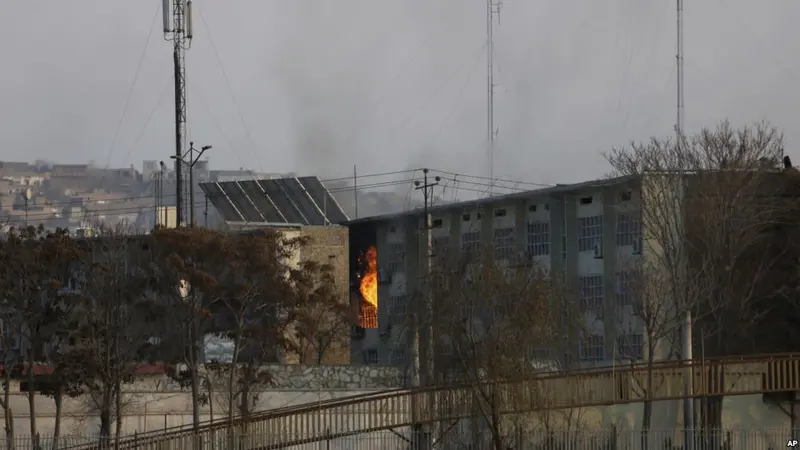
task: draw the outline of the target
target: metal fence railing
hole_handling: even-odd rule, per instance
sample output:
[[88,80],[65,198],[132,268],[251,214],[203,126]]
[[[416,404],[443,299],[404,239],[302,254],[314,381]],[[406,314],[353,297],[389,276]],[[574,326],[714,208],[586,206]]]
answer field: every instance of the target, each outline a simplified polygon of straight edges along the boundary
[[[491,392],[495,408],[503,415],[547,410],[634,403],[650,400],[676,400],[684,397],[691,379],[692,397],[712,396],[716,397],[800,391],[800,354],[766,354],[684,361],[662,361],[651,364],[632,364],[628,366],[598,368],[560,373],[534,374],[518,379],[456,384],[381,392],[270,411],[199,426],[197,431],[185,429],[147,434],[135,442],[129,437],[119,446],[120,450],[159,442],[168,448],[189,439],[213,442],[221,435],[248,433],[255,436],[280,436],[284,441],[290,436],[308,436],[293,442],[297,444],[324,440],[327,433],[342,438],[382,430],[395,430],[415,424],[425,424],[459,420],[472,416],[475,410],[476,391]],[[646,388],[648,379],[657,380],[651,388]]]
[[[558,430],[510,428],[497,437],[485,429],[478,431],[463,427],[455,427],[435,436],[429,432],[415,432],[408,428],[390,431],[386,430],[349,436],[324,438],[319,440],[318,436],[292,435],[267,435],[232,432],[198,436],[186,435],[183,439],[170,441],[168,445],[143,439],[138,443],[134,434],[132,448],[142,450],[262,450],[283,448],[293,450],[421,450],[425,449],[448,450],[493,450],[499,447],[504,450],[685,450],[685,433],[683,429],[665,430],[651,430],[646,433],[640,430],[600,429],[580,429]],[[694,450],[775,450],[786,448],[788,443],[799,437],[787,429],[750,428],[750,429],[697,430],[691,432]],[[63,436],[55,446],[53,439],[40,438],[37,443],[31,436],[17,436],[12,439],[0,439],[0,450],[60,450],[91,442],[95,449],[116,449],[115,440],[81,436]]]

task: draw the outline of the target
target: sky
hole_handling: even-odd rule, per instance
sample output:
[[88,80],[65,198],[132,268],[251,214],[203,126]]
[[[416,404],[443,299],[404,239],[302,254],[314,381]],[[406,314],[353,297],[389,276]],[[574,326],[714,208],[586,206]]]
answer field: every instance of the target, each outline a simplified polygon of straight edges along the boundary
[[[356,164],[359,175],[428,167],[457,173],[488,176],[487,115],[486,0],[195,0],[194,41],[187,55],[189,140],[214,147],[207,154],[213,168],[245,168],[270,172],[292,171],[325,177],[348,176]],[[495,127],[494,176],[547,184],[575,182],[603,176],[610,170],[601,153],[633,141],[672,135],[676,112],[676,13],[674,0],[504,0],[494,31]],[[162,38],[160,0],[113,1],[101,0],[0,1],[0,160],[23,161],[39,158],[66,163],[91,161],[100,167],[141,166],[142,159],[166,159],[175,151],[171,45]],[[800,44],[800,3],[795,0],[707,0],[685,3],[685,127],[687,134],[726,119],[738,126],[766,119],[786,133],[787,154],[800,156],[800,123],[795,112],[800,102],[798,48]]]

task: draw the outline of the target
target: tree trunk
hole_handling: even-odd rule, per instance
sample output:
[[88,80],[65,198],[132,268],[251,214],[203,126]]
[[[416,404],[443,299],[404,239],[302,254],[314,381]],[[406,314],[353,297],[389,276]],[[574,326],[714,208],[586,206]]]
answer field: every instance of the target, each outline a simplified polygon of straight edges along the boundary
[[228,420],[229,424],[228,429],[228,444],[230,449],[235,449],[235,437],[233,422],[235,403],[235,399],[237,390],[236,379],[238,356],[240,349],[240,337],[238,332],[237,335],[234,339],[234,348],[233,348],[231,365],[229,369],[228,386]]
[[57,450],[60,437],[61,417],[62,413],[63,401],[63,387],[60,383],[55,393],[54,397],[55,409],[55,418],[53,436],[53,450]]
[[492,438],[493,442],[494,450],[504,450],[503,445],[503,439],[501,426],[500,419],[500,412],[493,407],[492,415],[491,420],[492,418]]
[[237,335],[234,340],[234,348],[232,354],[231,366],[229,370],[228,389],[228,417],[229,423],[233,421],[235,406],[235,400],[237,389],[236,379],[238,358],[240,349],[240,337]]
[[6,434],[6,448],[10,450],[14,450],[14,421],[13,412],[10,406],[10,392],[11,372],[9,369],[7,364],[3,369],[4,375],[4,389],[3,402],[4,422]]
[[642,434],[641,435],[641,449],[646,450],[649,448],[649,432],[652,420],[652,410],[653,404],[652,400],[654,380],[654,346],[650,346],[647,364],[647,375],[645,393],[645,397],[643,403]]
[[115,446],[118,446],[118,441],[121,435],[123,421],[122,400],[122,388],[121,390],[122,383],[121,379],[118,375],[114,385],[115,419]]
[[14,430],[14,420],[13,411],[10,409],[8,409],[7,414],[8,422],[6,432],[6,437],[8,446],[7,449],[14,450],[15,446],[14,435],[15,431]]
[[[198,353],[197,348],[198,344],[197,321],[197,309],[193,308],[191,312],[192,316],[190,327],[190,352],[188,356],[189,363],[189,367],[191,374],[191,387],[192,403],[193,425],[193,432],[198,432],[200,424],[200,381],[198,371]],[[193,306],[195,303],[194,288],[192,292]],[[212,400],[209,397],[209,402]]]
[[500,400],[497,394],[497,387],[493,386],[491,389],[491,397],[492,401],[490,414],[492,439],[494,450],[504,450],[503,445],[503,436],[501,422]]
[[250,413],[249,408],[249,403],[250,387],[249,383],[245,382],[241,389],[240,400],[240,415],[245,418],[249,416]]
[[28,398],[30,417],[29,416],[31,437],[34,439],[34,448],[38,448],[38,438],[35,402],[36,392],[34,364],[35,358],[35,343],[31,343],[31,348],[27,351],[28,357],[27,378],[28,388]]
[[103,389],[100,408],[100,430],[101,440],[107,443],[110,439],[111,433],[112,409],[112,405],[113,387],[106,385]]

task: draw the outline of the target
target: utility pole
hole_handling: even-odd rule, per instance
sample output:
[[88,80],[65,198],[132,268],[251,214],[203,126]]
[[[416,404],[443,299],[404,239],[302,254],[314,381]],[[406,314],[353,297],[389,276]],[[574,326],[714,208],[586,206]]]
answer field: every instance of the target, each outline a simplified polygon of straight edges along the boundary
[[[433,303],[429,288],[426,283],[430,283],[430,276],[432,268],[432,237],[431,233],[432,223],[429,207],[432,188],[439,184],[440,177],[436,176],[433,182],[429,182],[428,175],[429,169],[423,168],[423,182],[414,181],[415,190],[422,190],[424,199],[423,220],[423,233],[425,245],[425,257],[423,261],[426,277],[422,282],[422,274],[418,275],[417,287],[424,287],[419,291],[422,291],[425,312],[423,321],[415,320],[412,333],[414,340],[412,344],[416,347],[414,354],[416,360],[411,362],[416,365],[414,378],[419,386],[419,376],[420,372],[424,373],[424,386],[434,385],[434,353],[432,320],[433,314]],[[429,407],[433,409],[433,397],[431,397]],[[424,333],[421,333],[420,327],[424,322]],[[419,361],[424,355],[424,365]],[[415,311],[414,316],[419,318],[419,314]],[[429,439],[426,437],[424,443],[428,443]],[[420,426],[418,434],[422,435]]]
[[181,155],[179,164],[187,166],[189,178],[189,222],[191,227],[195,227],[195,213],[194,190],[194,167],[206,150],[207,151],[213,147],[210,145],[203,146],[199,151],[194,148],[194,143],[190,141],[190,148],[185,154]]
[[487,108],[487,134],[488,156],[489,178],[490,182],[489,193],[490,198],[493,194],[494,172],[494,153],[495,139],[497,132],[494,125],[494,84],[493,77],[494,73],[493,66],[493,50],[494,46],[493,35],[493,23],[495,15],[499,16],[502,5],[502,0],[486,0],[487,4],[487,39],[486,43],[487,53],[487,91],[488,95]]
[[173,56],[175,111],[175,152],[172,159],[175,159],[176,197],[176,227],[182,227],[184,220],[183,202],[184,184],[182,169],[182,158],[184,151],[186,132],[186,84],[185,51],[190,48],[193,35],[192,14],[192,0],[162,0],[162,11],[164,39],[173,43]]
[[162,225],[167,228],[168,224],[168,214],[165,202],[164,201],[164,187],[167,177],[167,170],[164,161],[159,162],[160,167],[161,179],[160,191],[159,192],[160,202],[163,212],[163,220]]
[[[685,431],[684,436],[684,449],[689,450],[694,450],[694,416],[693,379],[693,369],[692,365],[693,355],[692,345],[693,341],[692,332],[693,322],[692,311],[688,304],[683,306],[686,308],[683,327],[682,359],[688,362],[685,377],[684,389],[683,418]],[[683,30],[683,0],[676,0],[676,70],[677,74],[676,99],[676,120],[675,129],[677,146],[684,146],[684,116],[685,112],[684,97],[684,53]]]
[[208,226],[208,198],[207,194],[204,193],[204,227],[207,228]]
[[[433,182],[429,182],[428,175],[429,169],[423,168],[423,182],[415,181],[415,190],[422,190],[424,199],[423,220],[425,225],[422,227],[425,245],[425,259],[423,263],[425,268],[425,274],[430,275],[432,267],[431,260],[433,254],[431,229],[432,227],[432,219],[429,213],[429,207],[432,188],[439,184],[440,177],[436,176]],[[425,385],[433,385],[433,341],[431,320],[432,316],[432,301],[429,290],[426,289],[424,295],[424,302],[426,317],[424,344],[425,356]],[[422,282],[417,284],[421,286]],[[422,351],[417,353],[421,355]]]
[[162,171],[156,171],[151,175],[151,179],[153,182],[154,211],[154,220],[153,229],[158,228],[159,216],[159,212],[161,207],[162,207],[161,203],[162,177]]

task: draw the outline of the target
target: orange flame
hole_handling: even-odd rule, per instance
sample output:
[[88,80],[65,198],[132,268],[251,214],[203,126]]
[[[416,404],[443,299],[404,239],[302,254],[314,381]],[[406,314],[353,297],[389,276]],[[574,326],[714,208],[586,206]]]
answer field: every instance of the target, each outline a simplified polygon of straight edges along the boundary
[[359,289],[363,299],[361,310],[361,327],[366,328],[377,328],[378,289],[377,250],[375,246],[370,246],[365,253],[361,262],[364,264],[364,272],[360,279],[360,284]]

